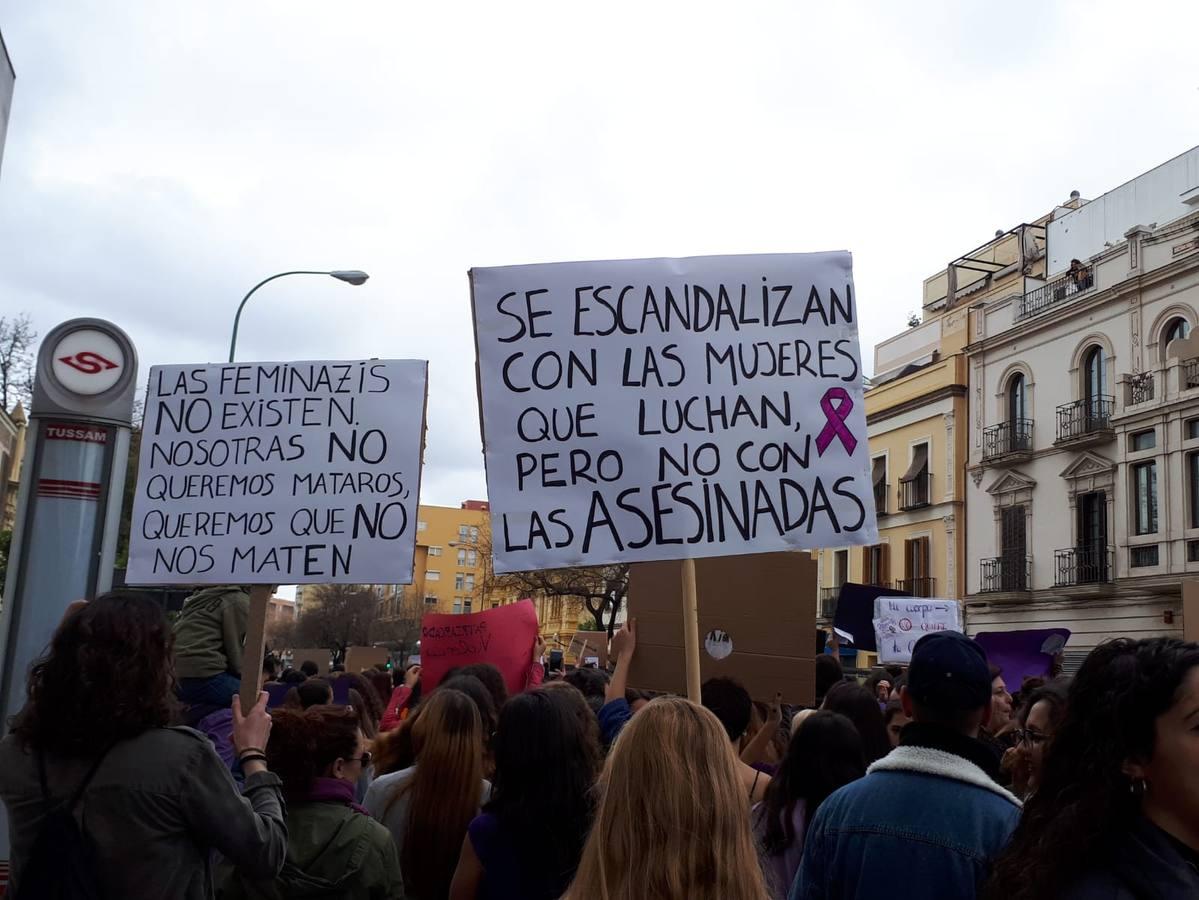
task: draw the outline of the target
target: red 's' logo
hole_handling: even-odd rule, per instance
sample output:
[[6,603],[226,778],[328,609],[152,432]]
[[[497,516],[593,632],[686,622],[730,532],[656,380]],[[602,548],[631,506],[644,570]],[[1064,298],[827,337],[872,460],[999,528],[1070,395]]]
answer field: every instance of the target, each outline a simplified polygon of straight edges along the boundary
[[59,357],[60,361],[83,373],[94,375],[106,370],[119,368],[118,364],[93,351],[83,351],[70,356]]

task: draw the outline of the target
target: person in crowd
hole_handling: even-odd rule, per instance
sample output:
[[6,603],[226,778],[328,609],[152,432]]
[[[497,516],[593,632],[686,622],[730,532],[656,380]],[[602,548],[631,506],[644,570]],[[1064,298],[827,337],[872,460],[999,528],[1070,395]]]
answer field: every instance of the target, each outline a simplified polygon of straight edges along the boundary
[[863,686],[853,681],[847,681],[834,686],[827,694],[822,709],[843,714],[853,722],[861,735],[868,765],[886,756],[893,749],[887,734],[886,725],[875,694]]
[[887,671],[883,670],[874,673],[867,680],[864,686],[875,697],[881,708],[889,701],[892,688],[892,677]]
[[363,677],[371,684],[379,701],[380,713],[376,721],[381,721],[386,702],[393,692],[394,688],[390,671],[369,670],[363,673]]
[[[375,773],[379,775],[415,766],[416,759],[412,736],[413,730],[423,705],[419,705],[401,723],[399,727],[382,735],[375,743],[378,750]],[[481,718],[484,752],[483,766],[485,779],[489,776],[493,769],[490,750],[490,741],[496,726],[497,716],[490,693],[476,677],[457,675],[442,682],[436,690],[457,690],[467,695],[475,704]]]
[[792,738],[779,771],[773,779],[763,802],[754,808],[752,821],[768,889],[775,900],[785,900],[799,866],[803,851],[806,823],[810,821],[826,798],[835,790],[863,776],[866,770],[864,750],[860,735],[851,721],[841,714],[818,710],[809,716]]
[[605,694],[605,702],[597,715],[603,747],[610,748],[633,714],[632,704],[626,695],[629,668],[636,650],[636,619],[631,617],[612,638],[610,645],[610,658],[617,660]]
[[790,733],[782,728],[783,711],[781,694],[776,694],[774,704],[768,705],[757,700],[752,703],[750,724],[739,745],[739,758],[745,763],[768,775],[773,775],[786,752],[785,736]]
[[[999,667],[991,664],[988,669],[992,677],[992,710],[989,722],[981,729],[979,738],[995,756],[997,760],[1001,761],[1005,753],[1015,745],[1014,723],[1012,717],[1013,701]],[[1007,779],[1001,775],[1001,783],[1005,783]]]
[[769,898],[753,844],[744,787],[733,748],[723,724],[709,711],[677,696],[655,699],[629,719],[612,748],[598,786],[597,809],[576,876],[564,897],[570,900],[765,900]]
[[273,682],[277,680],[280,669],[280,663],[278,659],[274,654],[269,653],[264,655],[262,666],[262,680],[263,684]]
[[600,669],[592,667],[577,668],[565,676],[564,681],[578,689],[593,711],[598,714],[606,699],[606,691],[609,680],[608,674]]
[[[732,678],[722,677],[707,680],[701,687],[701,701],[703,706],[713,712],[723,725],[734,748],[739,750],[740,742],[748,727],[751,718],[752,700],[744,687]],[[738,771],[743,783],[746,796],[750,804],[760,802],[764,797],[770,780],[769,776],[738,759]]]
[[214,888],[208,860],[214,849],[249,877],[273,878],[284,864],[287,840],[278,776],[269,772],[261,754],[272,728],[264,694],[245,716],[235,696],[224,696],[233,703],[233,738],[245,775],[244,792],[239,794],[230,773],[206,738],[191,729],[168,727],[172,710],[172,632],[160,605],[142,594],[117,590],[69,612],[44,655],[31,666],[26,701],[0,745],[0,794],[8,813],[11,867],[9,893],[22,898],[22,881],[28,877],[28,896],[38,896],[38,876],[57,863],[60,847],[41,847],[50,857],[32,855],[48,814],[61,808],[74,813],[95,857],[95,887],[106,897],[154,897],[208,900]]
[[336,677],[347,672],[344,663],[336,663],[330,666],[330,676]]
[[808,718],[820,710],[808,708],[809,709],[802,709],[795,713],[792,719],[790,727],[790,733],[793,737],[806,720]]
[[883,720],[891,748],[899,747],[902,729],[912,721],[904,711],[901,700],[893,700],[888,703],[883,715]]
[[1011,777],[1013,792],[1025,799],[1039,786],[1046,745],[1052,738],[1065,713],[1067,702],[1067,685],[1062,679],[1044,683],[1027,695],[1017,716],[1016,745],[1005,754],[1003,762]]
[[871,767],[866,777],[843,787],[826,799],[808,828],[803,857],[789,900],[819,900],[893,898],[974,898],[989,872],[989,863],[1003,850],[1019,819],[1020,801],[994,782],[995,759],[976,739],[980,728],[991,717],[991,677],[982,647],[960,633],[945,631],[925,635],[915,644],[902,704],[913,723],[902,730],[900,746]]
[[265,754],[269,765],[282,780],[287,809],[287,862],[274,880],[257,880],[235,873],[227,881],[220,900],[281,900],[285,898],[335,896],[342,900],[380,900],[405,897],[398,854],[390,833],[355,802],[355,785],[371,758],[355,712],[343,706],[314,706],[304,710],[281,710],[275,713],[273,737]]
[[548,682],[542,685],[540,690],[548,690],[561,693],[579,721],[584,733],[584,739],[588,746],[592,748],[597,760],[602,758],[601,742],[597,717],[590,700],[583,695],[581,691],[566,681],[560,682]]
[[319,673],[319,665],[314,661],[310,660],[306,660],[301,663],[300,670],[306,678],[311,678],[316,677]]
[[350,691],[358,693],[363,703],[363,718],[370,722],[370,732],[368,740],[373,737],[383,716],[384,708],[383,702],[370,680],[361,674],[348,673],[340,676],[349,683]]
[[844,680],[844,673],[839,658],[835,655],[827,653],[817,654],[815,661],[815,700],[817,708],[821,706],[830,688]]
[[286,668],[280,676],[280,682],[294,686],[302,683],[308,678],[302,671],[292,668]]
[[[599,758],[596,746],[588,739],[576,706],[564,691],[549,689],[526,692],[509,700],[502,710],[494,743],[495,769],[492,796],[481,815],[471,822],[451,888],[449,900],[557,900],[573,879],[591,820],[590,793],[598,772]],[[527,839],[533,834],[540,834],[537,841]]]
[[175,657],[174,666],[178,695],[182,702],[196,709],[188,720],[193,722],[217,708],[227,706],[230,698],[240,690],[243,651],[249,608],[249,595],[243,587],[226,585],[205,588],[187,598],[173,628]]
[[483,732],[477,705],[465,694],[454,689],[438,688],[421,704],[420,713],[411,726],[416,765],[376,778],[366,796],[365,807],[390,830],[399,852],[408,900],[443,900],[447,897],[467,828],[490,796],[491,786],[483,777]]
[[1065,714],[1044,757],[1038,788],[1032,793],[1011,844],[997,864],[987,896],[1015,900],[1121,900],[1199,898],[1199,654],[1199,645],[1168,638],[1137,640],[1122,638],[1108,641],[1091,652],[1070,684]]
[[419,699],[420,680],[422,667],[418,664],[409,666],[403,674],[403,681],[394,688],[388,701],[380,722],[380,732],[387,732],[397,728],[404,717],[407,710],[415,706]]
[[303,709],[314,706],[331,704],[333,699],[333,687],[326,679],[313,677],[294,687],[294,698],[289,690],[287,701],[289,705],[298,706]]

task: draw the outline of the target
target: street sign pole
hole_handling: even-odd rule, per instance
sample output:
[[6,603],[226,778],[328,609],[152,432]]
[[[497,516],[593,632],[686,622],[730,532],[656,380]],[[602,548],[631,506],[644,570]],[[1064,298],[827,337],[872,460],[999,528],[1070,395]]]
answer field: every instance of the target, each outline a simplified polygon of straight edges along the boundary
[[[28,667],[45,650],[69,603],[80,598],[91,599],[110,588],[115,557],[136,385],[137,357],[130,339],[121,329],[101,319],[81,318],[62,323],[45,337],[38,356],[28,436],[0,617],[0,712],[5,722],[24,705]],[[0,817],[0,856],[8,857],[7,817]]]

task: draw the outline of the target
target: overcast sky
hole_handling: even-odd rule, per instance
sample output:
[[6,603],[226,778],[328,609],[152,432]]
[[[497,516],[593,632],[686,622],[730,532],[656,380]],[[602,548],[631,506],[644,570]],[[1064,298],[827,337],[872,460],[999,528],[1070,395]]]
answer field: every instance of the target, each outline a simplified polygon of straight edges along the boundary
[[466,271],[471,266],[579,259],[847,249],[853,251],[867,369],[873,344],[897,332],[920,305],[921,280],[995,233],[1046,212],[1076,189],[1091,198],[1199,143],[1199,7],[1176,2],[838,3],[563,2],[465,3],[0,0],[0,24],[18,75],[0,183],[0,314],[28,311],[42,334],[64,319],[87,314],[109,318],[130,332],[144,365],[224,360],[233,312],[242,294],[263,276],[287,268],[364,268],[372,279],[361,289],[314,277],[279,280],[258,294],[243,318],[239,359],[418,357],[432,361],[424,502],[448,505],[485,495]]

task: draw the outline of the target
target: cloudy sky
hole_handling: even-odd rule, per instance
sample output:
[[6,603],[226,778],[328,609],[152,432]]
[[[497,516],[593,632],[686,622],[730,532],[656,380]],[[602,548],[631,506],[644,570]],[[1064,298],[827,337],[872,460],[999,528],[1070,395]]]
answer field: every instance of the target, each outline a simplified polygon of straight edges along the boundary
[[1075,188],[1090,198],[1199,143],[1198,7],[1173,2],[841,3],[566,2],[456,3],[97,0],[0,0],[0,25],[19,75],[0,180],[0,313],[29,312],[41,334],[64,319],[87,314],[109,318],[131,333],[144,365],[223,360],[235,304],[257,279],[286,268],[364,268],[372,279],[361,289],[314,277],[281,280],[258,294],[243,320],[239,359],[420,357],[432,360],[424,501],[449,505],[485,494],[477,414],[466,271],[472,266],[576,259],[836,249],[853,250],[865,349],[899,330],[920,304],[921,280],[995,232],[1043,214]]

